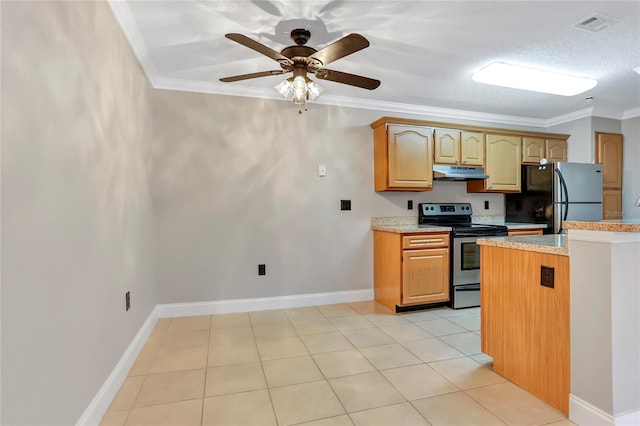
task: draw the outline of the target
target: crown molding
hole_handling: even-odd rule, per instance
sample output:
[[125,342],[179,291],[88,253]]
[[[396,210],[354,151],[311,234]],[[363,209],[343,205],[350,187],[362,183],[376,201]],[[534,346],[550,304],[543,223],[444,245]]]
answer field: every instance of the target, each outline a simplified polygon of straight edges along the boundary
[[[387,112],[417,115],[502,124],[538,127],[544,128],[588,117],[596,116],[621,120],[640,116],[640,108],[625,110],[622,114],[599,111],[595,112],[593,107],[546,119],[506,115],[400,103],[375,100],[359,99],[325,94],[313,102],[318,104],[376,110]],[[152,88],[255,98],[271,99],[283,101],[271,88],[251,88],[220,84],[215,82],[197,82],[170,78],[160,77],[156,67],[147,50],[127,2],[119,0],[108,0],[109,5],[115,17],[148,79]]]
[[592,117],[594,112],[594,108],[590,107],[570,113],[558,116],[545,120],[544,127],[549,127],[569,122],[588,117]]
[[[537,127],[546,127],[547,120],[534,118],[485,113],[470,111],[408,104],[374,100],[370,100],[323,94],[323,96],[313,101],[314,104],[357,108],[426,116],[504,124]],[[223,85],[211,82],[198,82],[160,77],[154,79],[152,86],[158,89],[173,90],[255,98],[271,99],[283,101],[283,99],[270,89],[262,88],[251,88],[228,85]]]
[[640,117],[640,107],[633,109],[625,110],[622,115],[621,119],[624,120],[633,118]]

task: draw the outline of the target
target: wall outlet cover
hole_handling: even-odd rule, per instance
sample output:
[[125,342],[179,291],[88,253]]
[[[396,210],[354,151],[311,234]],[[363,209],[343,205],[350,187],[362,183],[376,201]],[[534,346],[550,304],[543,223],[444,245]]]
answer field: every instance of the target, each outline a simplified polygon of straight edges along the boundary
[[541,265],[540,285],[545,287],[554,288],[554,268]]
[[351,210],[351,200],[341,200],[340,209],[343,210]]

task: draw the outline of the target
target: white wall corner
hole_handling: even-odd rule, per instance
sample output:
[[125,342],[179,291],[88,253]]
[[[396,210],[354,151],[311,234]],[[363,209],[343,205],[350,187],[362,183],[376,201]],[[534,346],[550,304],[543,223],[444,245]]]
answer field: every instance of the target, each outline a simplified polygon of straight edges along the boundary
[[580,426],[590,426],[594,425],[603,426],[612,426],[616,425],[613,416],[596,407],[576,396],[570,393],[569,398],[569,420]]
[[152,332],[158,318],[157,313],[157,309],[154,309],[147,318],[124,352],[120,359],[97,393],[76,424],[79,426],[98,425],[111,403],[123,384],[142,349]]

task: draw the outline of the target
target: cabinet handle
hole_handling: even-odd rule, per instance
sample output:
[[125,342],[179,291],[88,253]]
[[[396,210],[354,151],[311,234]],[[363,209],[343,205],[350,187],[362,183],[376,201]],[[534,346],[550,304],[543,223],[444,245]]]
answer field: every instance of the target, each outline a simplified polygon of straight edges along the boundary
[[467,160],[465,160],[464,159],[463,164],[466,164],[467,162]]

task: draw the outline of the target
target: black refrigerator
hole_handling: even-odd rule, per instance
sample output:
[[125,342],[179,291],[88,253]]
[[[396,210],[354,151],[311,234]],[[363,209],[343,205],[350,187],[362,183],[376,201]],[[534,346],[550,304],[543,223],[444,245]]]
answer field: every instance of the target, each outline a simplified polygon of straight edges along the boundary
[[603,219],[602,200],[602,164],[560,162],[543,165],[523,165],[521,172],[521,192],[506,194],[505,199],[505,221],[510,222],[546,224],[545,234],[562,233],[562,221],[599,221]]

